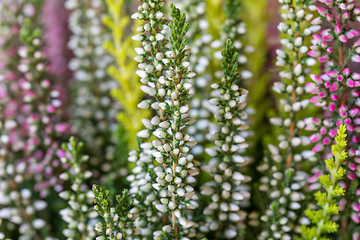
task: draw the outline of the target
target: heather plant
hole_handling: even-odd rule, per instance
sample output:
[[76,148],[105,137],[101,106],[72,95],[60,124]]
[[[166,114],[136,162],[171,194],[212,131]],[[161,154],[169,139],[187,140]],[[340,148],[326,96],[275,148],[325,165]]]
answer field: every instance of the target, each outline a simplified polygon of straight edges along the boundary
[[300,112],[305,110],[309,104],[309,100],[304,98],[306,75],[308,71],[307,67],[315,64],[315,60],[307,56],[308,48],[304,44],[309,35],[319,30],[320,26],[309,24],[313,16],[310,12],[315,10],[316,8],[311,1],[280,1],[282,8],[285,12],[281,14],[283,21],[279,23],[278,29],[283,35],[281,41],[283,49],[277,49],[277,58],[276,65],[281,68],[280,75],[281,81],[274,83],[273,90],[279,94],[279,117],[274,117],[269,120],[274,125],[282,128],[277,137],[278,144],[268,144],[269,152],[264,158],[264,164],[258,167],[258,171],[268,173],[260,179],[261,183],[259,189],[269,195],[270,199],[270,205],[261,218],[264,222],[268,223],[267,228],[261,234],[261,239],[291,239],[300,233],[300,224],[304,224],[305,221],[302,216],[303,207],[306,199],[304,186],[308,177],[307,173],[301,168],[306,160],[314,161],[314,153],[308,150],[303,151],[300,146],[308,146],[310,142],[303,132],[305,125],[305,120],[301,118]]
[[212,158],[208,165],[202,166],[202,170],[208,172],[214,180],[206,183],[201,187],[201,194],[211,197],[211,202],[204,209],[205,220],[206,224],[201,226],[200,230],[204,232],[210,232],[209,236],[215,236],[218,240],[223,238],[230,239],[235,238],[238,234],[239,230],[244,228],[244,221],[247,213],[240,208],[245,205],[250,198],[249,188],[243,184],[251,180],[251,178],[242,174],[240,169],[249,163],[249,158],[239,155],[245,150],[248,145],[245,140],[241,135],[242,130],[246,130],[248,127],[243,121],[247,117],[242,113],[246,105],[246,97],[248,92],[244,89],[239,88],[237,84],[240,77],[238,66],[239,66],[238,60],[239,54],[236,48],[232,46],[231,40],[226,41],[226,49],[222,51],[223,60],[221,61],[221,65],[224,75],[220,82],[213,84],[215,98],[210,99],[210,102],[219,108],[214,118],[218,121],[218,131],[211,134],[211,138],[215,143],[215,145],[205,150]]
[[[62,189],[61,182],[58,178],[56,171],[60,164],[56,156],[58,149],[59,134],[63,134],[67,129],[67,125],[61,122],[61,102],[58,98],[60,93],[54,89],[47,77],[46,56],[43,51],[42,43],[40,37],[42,32],[38,29],[32,29],[29,19],[24,19],[18,23],[24,25],[20,30],[12,33],[18,35],[21,42],[14,50],[20,57],[15,70],[10,68],[15,74],[6,71],[3,76],[6,90],[2,96],[1,107],[1,117],[3,125],[1,136],[2,164],[2,182],[1,193],[2,197],[1,210],[1,218],[5,220],[2,225],[5,237],[25,239],[41,239],[52,235],[47,219],[47,214],[43,211],[48,205],[44,198],[48,196],[52,189],[58,191]],[[13,65],[9,62],[9,67]]]
[[0,239],[175,239],[179,240],[202,239],[334,239],[358,240],[360,231],[359,150],[359,75],[356,71],[360,60],[358,22],[360,18],[360,8],[354,0],[265,0],[261,1],[227,0],[146,0],[142,1],[114,0],[1,0],[0,8]]
[[130,36],[123,36],[125,35],[123,30],[127,27],[130,17],[119,13],[121,13],[124,5],[125,5],[123,0],[117,0],[113,1],[109,0],[106,1],[109,14],[103,18],[103,22],[111,31],[112,40],[103,42],[104,48],[112,55],[113,55],[116,62],[116,66],[112,65],[108,67],[107,71],[112,78],[117,80],[119,84],[119,88],[113,89],[112,94],[117,101],[121,104],[122,108],[117,117],[118,120],[126,131],[124,133],[127,137],[128,145],[133,148],[136,147],[136,134],[142,127],[141,119],[149,117],[149,112],[137,108],[137,104],[143,99],[143,93],[140,88],[141,84],[138,80],[135,72],[137,68],[136,61],[142,63],[142,57],[135,57],[136,62],[131,60],[135,55],[134,53],[129,56],[123,49],[134,49],[136,45]]
[[96,236],[94,227],[97,215],[95,211],[91,208],[95,197],[85,181],[93,175],[89,170],[84,170],[83,166],[89,159],[89,157],[85,155],[80,155],[84,145],[82,142],[78,142],[74,137],[71,137],[68,144],[62,143],[62,151],[58,154],[63,164],[69,164],[69,170],[63,173],[59,176],[62,180],[70,182],[70,189],[61,191],[59,195],[61,198],[68,201],[68,206],[60,211],[60,215],[67,224],[67,228],[63,229],[63,235],[70,239],[76,240],[74,239],[88,240],[92,239]]
[[319,210],[313,210],[307,209],[306,214],[307,216],[315,226],[307,228],[306,226],[302,226],[302,234],[305,239],[314,240],[321,239],[326,234],[336,232],[339,226],[332,220],[332,216],[339,213],[339,205],[335,198],[345,195],[345,189],[338,183],[346,173],[346,170],[341,166],[347,157],[347,152],[343,149],[347,146],[346,139],[346,125],[340,125],[335,138],[336,144],[331,146],[332,153],[334,157],[325,161],[326,166],[330,174],[320,176],[319,181],[326,192],[318,191],[315,194],[317,205],[321,207]]
[[104,2],[97,0],[89,2],[82,0],[69,0],[65,2],[65,7],[70,10],[69,25],[72,34],[68,43],[68,47],[73,50],[74,58],[69,61],[69,69],[73,71],[74,80],[72,84],[72,93],[74,104],[70,105],[72,128],[72,132],[80,137],[84,142],[90,158],[89,162],[94,168],[94,172],[95,176],[103,172],[108,172],[112,169],[112,163],[116,153],[116,134],[113,133],[117,130],[116,115],[120,107],[110,96],[111,89],[116,86],[116,82],[107,73],[107,67],[114,62],[113,56],[107,54],[102,44],[109,39],[111,35],[102,24],[102,17],[106,12],[106,6]]
[[[359,35],[359,31],[352,28],[351,23],[358,22],[359,10],[354,1],[319,1],[325,4],[318,7],[319,17],[313,20],[316,24],[324,22],[332,23],[330,28],[324,25],[319,34],[313,34],[311,50],[307,53],[318,60],[323,67],[320,75],[316,74],[310,75],[313,82],[308,83],[308,91],[315,95],[309,100],[316,106],[321,107],[322,113],[324,117],[313,118],[306,128],[316,132],[310,136],[310,140],[316,144],[312,150],[318,153],[320,159],[325,159],[329,158],[330,148],[333,143],[333,139],[336,134],[336,129],[340,124],[344,124],[348,131],[347,143],[347,148],[349,156],[347,163],[347,179],[344,179],[346,192],[340,206],[341,217],[339,217],[339,223],[341,226],[341,233],[355,239],[359,237],[359,232],[358,225],[360,221],[359,194],[358,182],[359,178],[358,168],[359,160],[359,87],[359,73],[355,72],[359,62],[358,52],[359,40],[354,41]],[[323,167],[318,164],[313,171],[316,175],[321,174]],[[315,181],[312,185],[316,185]]]
[[[197,163],[189,152],[196,142],[190,142],[190,136],[183,131],[185,127],[192,124],[193,120],[188,117],[189,106],[187,102],[190,98],[189,92],[192,86],[187,80],[196,75],[187,69],[190,64],[187,60],[189,53],[185,36],[189,26],[185,21],[185,14],[180,14],[179,10],[173,6],[171,14],[174,22],[167,25],[165,15],[161,12],[164,2],[155,3],[144,2],[139,8],[139,12],[134,14],[133,18],[145,20],[150,19],[158,23],[152,26],[148,23],[138,28],[142,33],[133,38],[142,42],[144,50],[139,52],[143,59],[143,64],[138,66],[144,70],[138,72],[144,85],[141,89],[149,95],[155,97],[156,101],[144,100],[139,104],[139,108],[154,108],[158,113],[151,120],[143,119],[143,123],[147,129],[139,132],[138,136],[146,139],[153,135],[157,138],[151,142],[140,145],[139,159],[133,171],[138,176],[131,177],[133,191],[137,191],[140,183],[139,175],[147,175],[147,181],[143,181],[144,190],[152,192],[151,196],[147,193],[147,198],[152,197],[150,204],[145,209],[155,207],[155,216],[165,214],[162,230],[153,231],[160,226],[152,221],[155,226],[151,230],[154,235],[155,239],[160,239],[161,235],[176,239],[186,236],[194,223],[189,217],[187,209],[194,209],[196,204],[192,199],[195,193],[192,184],[196,180],[193,176],[198,174]],[[164,39],[166,31],[170,27],[170,35],[168,40]],[[142,164],[141,158],[149,164]],[[161,221],[160,216],[154,220]],[[138,170],[149,170],[143,173]],[[134,153],[134,161],[138,158]],[[153,169],[151,174],[149,168]]]

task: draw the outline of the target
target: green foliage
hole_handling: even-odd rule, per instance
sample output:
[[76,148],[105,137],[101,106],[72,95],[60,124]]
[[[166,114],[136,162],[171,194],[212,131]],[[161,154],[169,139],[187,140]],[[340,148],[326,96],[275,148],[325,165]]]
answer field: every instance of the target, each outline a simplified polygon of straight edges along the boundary
[[24,26],[20,29],[20,37],[21,41],[25,44],[29,44],[29,45],[33,44],[33,40],[41,36],[41,30],[37,28],[38,29],[33,30],[32,25],[31,19],[26,19],[25,22]]
[[224,5],[224,12],[229,20],[235,20],[239,17],[241,9],[241,0],[225,0]]
[[[96,225],[95,229],[103,235],[103,239],[127,239],[128,232],[129,226],[130,228],[135,217],[129,212],[133,206],[134,202],[128,190],[126,189],[122,191],[122,195],[116,195],[116,205],[114,206],[113,200],[109,199],[110,192],[107,190],[104,191],[102,188],[96,185],[93,185],[93,194],[96,196],[94,201],[95,205],[94,210],[101,216],[103,220]],[[133,233],[131,234],[137,235],[140,231],[129,231]]]
[[223,60],[221,62],[221,67],[224,73],[224,75],[226,79],[229,86],[227,87],[231,87],[231,86],[239,77],[238,69],[238,65],[239,65],[237,61],[239,55],[236,51],[235,47],[232,47],[232,42],[229,38],[226,42],[226,46],[225,50],[222,51]]
[[124,0],[106,0],[109,14],[103,17],[103,23],[110,29],[112,38],[110,40],[103,43],[103,47],[115,58],[116,65],[110,65],[107,70],[109,75],[119,83],[119,87],[111,91],[112,95],[122,106],[122,111],[118,113],[118,121],[123,125],[126,130],[127,134],[126,133],[128,143],[131,148],[136,148],[136,133],[142,129],[141,119],[149,117],[150,112],[147,110],[142,110],[137,107],[137,104],[143,99],[143,93],[140,87],[141,85],[135,72],[137,68],[137,63],[132,60],[135,54],[128,50],[136,47],[134,40],[133,42],[130,36],[125,36],[125,30],[128,26],[130,19],[127,14],[121,14],[124,3]]
[[325,190],[325,192],[319,191],[315,193],[315,199],[320,209],[316,210],[307,209],[305,212],[306,216],[309,218],[313,225],[309,227],[302,226],[302,232],[304,239],[309,240],[328,239],[323,237],[326,234],[336,232],[339,226],[332,220],[332,216],[339,213],[339,206],[336,198],[345,195],[345,189],[336,184],[345,174],[345,169],[340,166],[347,159],[347,152],[343,150],[346,146],[346,125],[341,125],[335,138],[336,144],[331,147],[334,158],[325,161],[326,166],[330,174],[320,176],[319,178],[320,182]]
[[180,13],[180,10],[176,8],[172,3],[171,5],[171,11],[170,15],[173,19],[173,22],[169,24],[170,30],[171,28],[171,34],[169,38],[172,48],[176,53],[176,59],[174,63],[174,64],[178,66],[180,65],[182,60],[187,56],[187,52],[184,49],[187,43],[187,38],[186,40],[185,36],[189,28],[189,23],[186,22],[186,18],[185,13]]
[[71,167],[78,167],[82,162],[86,162],[88,159],[88,157],[84,156],[80,158],[79,157],[79,152],[83,149],[84,145],[83,142],[77,142],[77,141],[74,137],[70,137],[69,141],[70,147],[65,143],[64,143],[61,145],[64,150],[70,153],[73,158],[70,162],[70,160],[66,160],[67,163],[68,161],[71,165]]

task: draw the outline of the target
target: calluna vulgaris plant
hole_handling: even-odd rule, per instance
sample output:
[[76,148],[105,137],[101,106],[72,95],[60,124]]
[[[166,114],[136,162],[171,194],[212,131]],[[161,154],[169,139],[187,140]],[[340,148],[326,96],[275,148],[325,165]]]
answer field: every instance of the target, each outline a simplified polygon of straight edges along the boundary
[[[356,7],[354,1],[320,1],[325,3],[317,8],[320,16],[312,21],[317,24],[324,21],[331,23],[332,27],[324,27],[319,34],[313,34],[311,51],[307,54],[317,59],[324,66],[320,76],[313,74],[310,78],[314,81],[308,85],[310,92],[315,95],[310,100],[314,105],[322,108],[322,112],[326,119],[317,118],[313,118],[311,123],[306,127],[310,130],[316,130],[316,133],[310,136],[310,140],[317,143],[312,150],[320,154],[320,158],[324,159],[328,158],[331,144],[336,133],[336,128],[341,124],[345,124],[348,131],[348,147],[349,159],[347,162],[347,179],[343,183],[346,190],[344,198],[340,203],[341,218],[338,220],[340,224],[341,233],[355,239],[359,238],[360,209],[359,200],[360,193],[358,184],[359,178],[358,166],[359,162],[359,105],[360,107],[359,97],[360,75],[355,71],[360,61],[358,54],[359,50],[359,40],[351,41],[360,34],[358,29],[352,29],[351,22],[359,21],[360,9]],[[314,169],[314,174],[320,174],[322,169],[321,165]]]
[[[360,3],[354,0],[282,0],[276,5],[274,0],[253,1],[237,0],[104,0],[0,0],[0,239],[65,239],[74,240],[153,239],[157,240],[224,239],[259,239],[274,240],[306,239],[360,240],[360,146],[360,75],[357,71],[360,60]],[[277,46],[276,61],[272,64],[273,46]],[[269,13],[275,13],[268,23],[264,22]]]
[[329,174],[320,176],[320,182],[326,191],[325,193],[319,190],[315,194],[316,202],[322,208],[316,211],[307,209],[306,214],[309,219],[316,225],[310,228],[302,227],[302,234],[305,239],[320,239],[323,234],[335,232],[338,228],[338,226],[335,222],[331,220],[332,215],[339,213],[339,207],[335,199],[337,197],[344,195],[345,189],[336,183],[342,179],[346,172],[344,168],[340,165],[346,160],[347,154],[344,150],[346,146],[346,126],[341,124],[337,135],[335,138],[336,144],[331,147],[334,157],[325,161]]
[[307,221],[302,216],[304,201],[306,198],[304,190],[308,176],[303,169],[305,161],[312,160],[314,153],[308,150],[303,151],[302,146],[307,146],[310,142],[303,132],[305,125],[305,121],[299,113],[304,111],[308,105],[309,100],[304,98],[306,75],[308,71],[307,66],[313,65],[315,60],[306,56],[308,49],[304,44],[311,34],[315,32],[319,29],[319,25],[313,25],[308,23],[313,16],[310,12],[315,10],[316,8],[311,1],[295,1],[281,0],[282,9],[286,12],[281,14],[283,21],[278,26],[279,31],[284,34],[280,42],[283,46],[283,50],[277,49],[277,60],[276,65],[280,67],[282,71],[280,73],[281,81],[274,83],[273,90],[281,95],[279,108],[280,116],[271,118],[270,122],[274,125],[282,128],[281,134],[277,136],[278,145],[269,144],[269,153],[265,156],[263,164],[258,167],[258,170],[268,174],[260,179],[261,183],[260,190],[266,192],[269,196],[271,200],[269,207],[261,218],[267,225],[267,229],[261,233],[261,239],[291,239],[297,235],[300,231],[299,225]]

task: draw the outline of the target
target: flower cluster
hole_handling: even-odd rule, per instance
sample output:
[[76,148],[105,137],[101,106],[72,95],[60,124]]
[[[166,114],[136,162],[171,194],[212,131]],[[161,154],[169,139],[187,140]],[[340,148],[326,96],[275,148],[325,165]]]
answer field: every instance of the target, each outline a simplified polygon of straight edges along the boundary
[[90,156],[90,163],[98,168],[102,163],[101,170],[107,172],[111,169],[111,165],[106,160],[112,160],[116,151],[115,144],[115,140],[113,132],[117,130],[116,115],[120,107],[110,96],[110,90],[116,86],[116,82],[107,76],[107,67],[114,61],[112,56],[108,55],[102,45],[104,41],[108,40],[110,36],[102,25],[101,17],[105,13],[106,9],[104,1],[96,0],[90,2],[82,0],[67,0],[65,3],[66,8],[71,10],[69,21],[69,27],[72,33],[68,45],[71,50],[73,50],[75,56],[69,63],[69,67],[74,73],[74,81],[73,91],[74,103],[71,107],[72,117],[72,132],[79,135],[84,142]]
[[69,207],[61,210],[60,213],[63,219],[67,224],[67,228],[63,230],[63,234],[70,240],[82,239],[91,240],[96,236],[94,229],[97,214],[90,207],[94,200],[94,196],[85,181],[89,179],[93,174],[88,170],[82,170],[83,165],[88,161],[89,157],[87,156],[81,156],[80,153],[83,147],[83,143],[75,141],[75,138],[71,137],[68,144],[63,144],[62,147],[64,151],[59,153],[61,162],[64,164],[69,164],[70,166],[69,170],[61,174],[60,178],[65,181],[69,181],[71,184],[71,189],[60,192],[59,195],[62,199],[67,200]]
[[347,146],[346,137],[346,125],[340,125],[340,127],[335,138],[336,144],[331,147],[334,157],[325,161],[329,174],[320,176],[320,182],[327,192],[317,191],[315,195],[317,203],[321,208],[320,210],[313,210],[307,209],[306,214],[307,216],[315,226],[307,228],[306,226],[302,226],[302,234],[305,240],[315,240],[322,239],[323,234],[336,232],[339,226],[332,220],[332,216],[339,213],[339,205],[336,198],[345,194],[345,189],[338,183],[346,173],[345,169],[341,166],[347,157],[347,152],[343,150]]
[[223,58],[221,65],[225,75],[220,82],[212,85],[214,89],[213,93],[216,97],[209,101],[219,108],[215,117],[218,122],[218,126],[219,130],[211,134],[211,140],[215,142],[215,146],[205,150],[212,158],[208,165],[202,167],[203,170],[209,173],[214,180],[206,183],[201,187],[201,193],[207,196],[211,196],[211,203],[205,207],[204,212],[206,216],[206,225],[201,226],[199,229],[205,232],[211,232],[211,236],[216,236],[217,239],[234,239],[243,226],[243,222],[247,214],[239,208],[244,206],[250,197],[249,189],[243,184],[250,180],[250,177],[244,176],[239,169],[249,163],[249,159],[241,156],[248,145],[240,132],[249,128],[243,121],[247,117],[243,113],[246,103],[247,91],[238,87],[237,82],[240,77],[238,70],[239,63],[237,62],[239,55],[232,43],[229,39],[226,44],[226,49],[222,52]]
[[[185,21],[185,14],[180,14],[179,10],[172,6],[171,14],[173,21],[168,27],[165,23],[166,19],[160,10],[163,4],[161,1],[157,3],[149,1],[140,6],[140,12],[133,15],[136,19],[149,20],[150,24],[146,24],[140,27],[141,31],[149,31],[149,35],[143,33],[134,37],[143,42],[144,50],[139,51],[143,60],[139,67],[145,69],[138,74],[142,77],[141,81],[146,85],[142,86],[142,90],[149,95],[155,97],[157,101],[145,100],[139,104],[139,108],[152,108],[157,110],[157,115],[150,120],[144,119],[143,122],[147,130],[139,131],[138,136],[148,139],[152,133],[157,139],[150,144],[145,144],[148,150],[153,150],[149,158],[150,162],[155,160],[156,167],[154,169],[156,176],[156,183],[151,183],[160,197],[160,203],[155,205],[156,209],[162,213],[172,215],[169,218],[171,225],[166,225],[162,228],[164,232],[160,231],[154,231],[155,240],[159,238],[162,233],[175,239],[182,237],[187,233],[185,229],[191,227],[194,223],[187,218],[186,208],[194,209],[196,204],[192,200],[195,192],[192,186],[195,180],[193,176],[199,174],[196,168],[198,164],[189,152],[196,142],[190,142],[190,136],[182,130],[194,121],[188,117],[189,106],[188,102],[190,98],[189,92],[192,86],[187,80],[196,75],[188,69],[190,63],[186,60],[189,54],[189,50],[186,46],[187,42],[185,36],[189,26]],[[169,26],[171,33],[168,41],[163,38]],[[171,48],[165,54],[160,51]],[[156,18],[159,25],[150,25],[156,22]],[[139,170],[145,166],[138,165]]]
[[[141,90],[151,97],[155,97],[155,99],[148,99],[144,100],[137,105],[141,109],[150,109],[156,111],[156,115],[150,119],[143,119],[142,122],[147,129],[138,132],[137,136],[145,140],[151,136],[155,131],[157,126],[161,123],[162,113],[159,106],[159,102],[163,97],[164,90],[157,91],[159,83],[160,77],[167,68],[163,59],[165,59],[166,44],[164,38],[168,28],[166,17],[163,12],[164,1],[151,2],[145,2],[138,7],[139,11],[131,16],[134,19],[146,21],[146,23],[140,25],[136,30],[141,33],[132,37],[133,39],[141,42],[142,48],[135,48],[135,52],[139,55],[135,58],[140,62],[138,66],[141,70],[136,71],[140,78],[140,82],[142,83]],[[153,144],[145,141],[140,146],[138,151],[130,151],[129,162],[135,162],[135,166],[131,175],[127,178],[131,184],[130,192],[138,197],[135,199],[134,210],[139,212],[139,220],[133,224],[141,228],[142,236],[149,238],[153,238],[153,233],[161,229],[162,221],[162,214],[155,207],[156,204],[160,204],[160,200],[159,194],[152,186],[156,178],[154,171],[155,167],[153,152]],[[167,195],[165,190],[163,195]]]
[[268,229],[262,232],[261,239],[290,239],[300,232],[299,224],[306,224],[307,220],[302,217],[302,201],[306,199],[303,190],[307,179],[307,175],[301,168],[303,160],[313,159],[313,153],[309,151],[302,151],[301,147],[306,146],[310,144],[308,137],[304,136],[302,130],[305,126],[305,120],[300,118],[299,112],[304,111],[308,105],[309,100],[304,98],[305,77],[308,71],[307,66],[311,66],[315,64],[315,60],[306,55],[308,48],[304,44],[307,38],[313,33],[319,30],[320,26],[313,24],[309,24],[314,15],[309,12],[316,10],[316,7],[309,1],[296,1],[280,0],[284,12],[281,16],[284,22],[280,22],[278,26],[279,31],[284,34],[281,40],[284,50],[277,49],[277,60],[276,65],[282,68],[280,75],[282,81],[275,83],[273,88],[277,93],[281,94],[279,112],[281,113],[281,117],[270,118],[270,122],[274,125],[282,128],[282,133],[276,138],[279,142],[278,147],[270,143],[269,148],[270,154],[264,158],[264,164],[258,167],[258,171],[267,172],[267,176],[262,176],[261,181],[260,190],[269,194],[271,202],[268,209],[261,219],[267,223]]

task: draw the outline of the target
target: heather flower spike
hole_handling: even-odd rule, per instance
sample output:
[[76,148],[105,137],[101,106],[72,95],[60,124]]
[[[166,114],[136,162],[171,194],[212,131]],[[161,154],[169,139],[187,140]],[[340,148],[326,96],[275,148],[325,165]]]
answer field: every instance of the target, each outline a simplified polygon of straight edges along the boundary
[[[191,125],[193,121],[188,117],[189,107],[188,102],[190,98],[189,92],[192,86],[188,81],[196,75],[188,69],[189,65],[187,61],[189,53],[185,36],[189,26],[185,21],[185,14],[180,14],[179,10],[173,6],[171,6],[173,22],[167,25],[165,16],[161,11],[164,2],[145,2],[139,8],[139,13],[134,13],[133,18],[144,20],[151,19],[155,24],[147,23],[139,27],[141,34],[134,36],[134,40],[141,40],[145,49],[136,51],[143,57],[143,62],[138,66],[144,70],[138,72],[144,86],[141,87],[144,92],[155,97],[156,101],[150,100],[145,100],[138,105],[142,108],[154,108],[158,114],[150,120],[144,119],[143,123],[147,130],[139,131],[138,136],[146,139],[153,135],[157,138],[150,143],[144,143],[140,145],[140,151],[133,154],[132,160],[136,161],[137,165],[133,172],[131,188],[132,192],[147,191],[145,203],[140,199],[138,209],[142,204],[153,204],[159,213],[154,216],[165,214],[167,220],[162,222],[162,230],[156,229],[159,225],[154,226],[145,233],[152,232],[155,239],[161,239],[162,234],[177,239],[189,232],[194,223],[187,216],[187,209],[194,209],[196,205],[192,199],[194,195],[194,189],[191,185],[195,182],[194,175],[198,175],[197,163],[189,152],[196,142],[190,142],[190,136],[183,131],[185,127]],[[146,176],[146,180],[143,184],[138,179],[140,175]],[[151,172],[140,172],[140,170],[152,169],[156,175],[151,175]],[[165,39],[166,31],[170,28],[169,40]],[[150,183],[153,188],[149,189],[146,184]],[[158,216],[156,221],[162,221]],[[139,184],[145,186],[139,188]]]
[[[120,108],[119,104],[111,98],[110,93],[112,88],[116,85],[116,81],[110,78],[107,73],[107,69],[114,61],[113,57],[106,53],[102,45],[110,36],[105,27],[101,23],[101,17],[106,11],[106,5],[104,1],[100,0],[95,0],[88,2],[81,0],[66,0],[65,7],[70,11],[69,22],[69,28],[72,34],[68,43],[68,47],[73,51],[74,56],[70,61],[68,65],[69,69],[73,72],[72,96],[74,103],[70,106],[72,131],[74,134],[78,134],[84,143],[90,158],[89,163],[96,166],[102,165],[100,169],[106,170],[111,168],[108,160],[114,159],[116,142],[113,133],[117,128],[116,115]],[[98,168],[94,170],[98,173]]]
[[337,197],[343,196],[345,194],[345,190],[339,182],[341,181],[346,173],[346,170],[342,167],[342,163],[346,160],[348,153],[344,150],[347,146],[346,135],[346,125],[340,125],[335,138],[336,144],[331,146],[333,157],[325,161],[326,166],[329,174],[319,176],[320,183],[325,190],[325,193],[320,190],[315,193],[315,198],[320,209],[316,210],[307,209],[305,213],[313,225],[308,227],[306,226],[302,226],[302,235],[305,240],[314,240],[325,239],[322,237],[329,233],[333,233],[337,231],[339,226],[332,219],[333,215],[339,214],[339,204]]
[[219,239],[233,239],[237,237],[239,232],[244,226],[244,221],[247,215],[241,208],[250,198],[249,188],[244,184],[252,179],[241,172],[241,168],[245,166],[249,163],[249,158],[241,156],[248,146],[241,132],[249,127],[243,121],[246,117],[243,113],[246,106],[246,99],[248,91],[241,88],[237,85],[240,78],[238,59],[239,55],[236,48],[232,44],[231,40],[227,40],[225,49],[222,52],[223,59],[221,62],[221,67],[224,73],[224,76],[219,83],[215,83],[211,86],[214,88],[213,95],[218,97],[210,99],[210,102],[218,108],[215,118],[218,123],[218,130],[211,134],[211,140],[215,142],[214,146],[205,150],[212,158],[208,165],[203,166],[202,170],[209,173],[213,180],[201,186],[201,194],[207,196],[211,196],[211,201],[205,208],[203,212],[205,216],[205,225],[200,226],[200,231],[204,232]]
[[68,181],[71,185],[71,189],[60,192],[58,196],[67,201],[69,206],[61,210],[60,211],[60,215],[67,224],[67,228],[63,230],[63,234],[70,239],[82,239],[87,240],[94,239],[95,235],[93,220],[98,216],[91,206],[94,200],[94,196],[90,189],[85,183],[93,174],[88,170],[83,170],[83,166],[89,160],[88,156],[80,155],[83,148],[83,143],[78,141],[73,137],[71,137],[68,144],[62,144],[62,149],[65,151],[61,153],[60,158],[63,164],[69,164],[70,168],[59,176],[63,181]]
[[[310,12],[317,8],[308,1],[297,1],[279,0],[282,6],[283,12],[281,16],[283,20],[278,26],[278,30],[284,35],[280,41],[284,48],[276,50],[277,56],[276,65],[281,69],[280,73],[281,81],[274,83],[273,90],[278,93],[280,97],[279,103],[279,110],[280,116],[271,118],[270,121],[275,126],[281,127],[281,134],[276,138],[279,142],[277,145],[269,144],[269,153],[264,159],[264,164],[258,167],[259,171],[266,173],[261,179],[260,190],[270,197],[270,205],[261,218],[267,224],[266,228],[261,234],[260,239],[292,239],[299,234],[299,225],[304,221],[301,210],[301,205],[305,199],[303,188],[305,186],[307,175],[301,168],[304,161],[315,161],[314,154],[309,154],[309,151],[301,151],[301,146],[306,146],[311,143],[305,135],[304,137],[302,131],[305,126],[305,119],[299,119],[300,113],[305,111],[310,101],[304,97],[305,89],[305,78],[308,71],[308,66],[314,65],[314,60],[307,55],[308,48],[304,44],[306,40],[310,35],[318,30],[321,26],[309,24],[313,16]],[[287,223],[292,220],[292,224]]]

